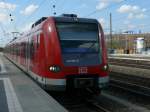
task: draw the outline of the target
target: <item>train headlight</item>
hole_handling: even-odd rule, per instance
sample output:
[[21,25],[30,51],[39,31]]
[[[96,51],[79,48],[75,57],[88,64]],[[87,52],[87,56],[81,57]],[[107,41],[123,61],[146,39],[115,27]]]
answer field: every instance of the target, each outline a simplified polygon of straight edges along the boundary
[[60,71],[60,67],[55,65],[54,66],[50,66],[49,69],[51,72],[59,72]]
[[106,65],[104,65],[102,69],[104,71],[108,71],[109,67],[108,64]]

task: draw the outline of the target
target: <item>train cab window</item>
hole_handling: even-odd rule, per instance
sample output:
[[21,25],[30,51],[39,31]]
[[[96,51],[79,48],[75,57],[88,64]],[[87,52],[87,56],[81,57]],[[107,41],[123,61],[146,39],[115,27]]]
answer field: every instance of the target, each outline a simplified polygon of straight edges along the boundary
[[101,45],[99,37],[98,23],[80,23],[62,22],[58,22],[56,25],[59,37],[61,49],[63,55],[62,57],[65,65],[70,66],[80,66],[91,65],[89,66],[101,64],[102,62]]

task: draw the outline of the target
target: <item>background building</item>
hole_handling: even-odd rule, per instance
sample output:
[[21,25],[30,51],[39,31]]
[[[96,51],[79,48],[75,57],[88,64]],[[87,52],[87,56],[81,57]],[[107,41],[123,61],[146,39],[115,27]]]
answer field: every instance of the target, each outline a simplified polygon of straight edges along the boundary
[[[146,33],[148,34],[113,34],[111,39],[110,36],[111,35],[106,35],[106,39],[108,51],[111,49],[112,49],[114,53],[118,53],[123,54],[123,53],[127,54],[142,53],[148,53],[149,50],[150,52],[150,33]],[[141,50],[142,51],[139,51],[140,47],[142,47]]]

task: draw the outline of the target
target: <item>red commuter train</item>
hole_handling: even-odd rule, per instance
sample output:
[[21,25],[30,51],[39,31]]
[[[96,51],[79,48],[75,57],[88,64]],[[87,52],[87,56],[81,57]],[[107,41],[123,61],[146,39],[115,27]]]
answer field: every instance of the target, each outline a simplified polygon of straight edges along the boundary
[[67,89],[83,89],[88,88],[94,91],[100,90],[106,86],[109,82],[108,69],[106,49],[105,45],[104,34],[101,26],[98,21],[94,19],[80,18],[73,14],[64,14],[59,17],[43,17],[32,25],[32,27],[30,31],[13,40],[8,44],[6,45],[5,50],[5,56],[7,57],[22,69],[26,72],[40,84],[41,84],[43,88],[48,90],[63,91]]

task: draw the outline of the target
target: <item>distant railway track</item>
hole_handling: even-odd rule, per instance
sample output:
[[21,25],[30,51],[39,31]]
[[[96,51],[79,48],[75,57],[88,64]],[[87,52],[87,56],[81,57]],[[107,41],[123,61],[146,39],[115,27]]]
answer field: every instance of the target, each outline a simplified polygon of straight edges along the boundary
[[150,78],[145,77],[141,76],[132,75],[128,74],[118,73],[114,72],[110,72],[110,76],[112,80],[114,79],[122,81],[131,83],[144,86],[145,87],[150,87]]
[[119,88],[125,90],[138,94],[145,96],[150,97],[150,88],[145,87],[140,85],[130,83],[124,82],[117,80],[111,80],[110,86]]
[[149,80],[150,80],[149,78],[147,78],[136,76],[129,75],[116,73],[111,73],[110,76],[111,77],[110,82],[110,86],[113,87],[123,89],[128,91],[133,92],[137,94],[139,94],[145,96],[150,97],[150,84]]
[[[145,77],[141,75],[141,76],[127,74],[121,73],[111,72],[110,75],[111,79],[110,80],[110,86],[113,87],[126,90],[132,92],[136,93],[141,95],[150,97],[150,78]],[[124,59],[117,57],[119,58],[109,58],[109,64],[113,65],[117,65],[122,66],[138,68],[145,69],[150,69],[150,61],[146,59],[130,59],[122,58]]]
[[113,62],[109,62],[109,64],[114,65],[124,66],[133,67],[146,69],[150,69],[150,65],[143,65],[137,64],[139,65],[132,63],[126,63],[128,62],[124,63]]
[[109,58],[108,63],[109,61],[109,64],[123,66],[133,67],[146,69],[150,69],[150,61],[142,60],[134,60],[130,59],[132,60],[128,59],[119,59]]

